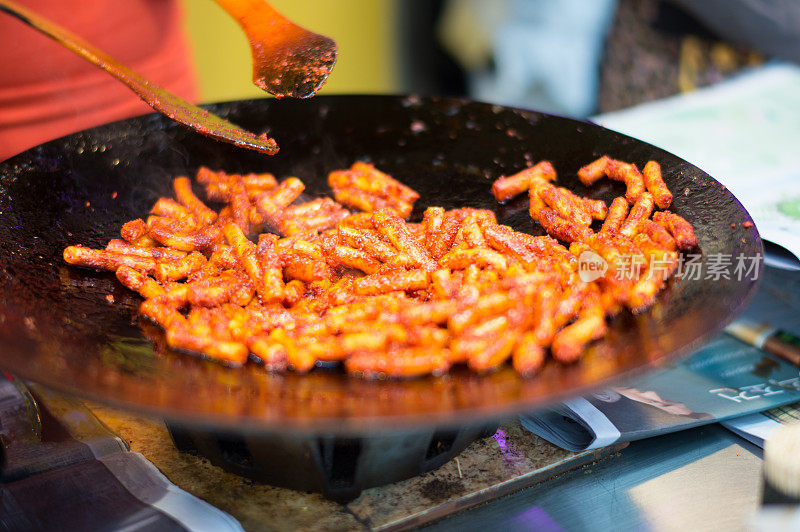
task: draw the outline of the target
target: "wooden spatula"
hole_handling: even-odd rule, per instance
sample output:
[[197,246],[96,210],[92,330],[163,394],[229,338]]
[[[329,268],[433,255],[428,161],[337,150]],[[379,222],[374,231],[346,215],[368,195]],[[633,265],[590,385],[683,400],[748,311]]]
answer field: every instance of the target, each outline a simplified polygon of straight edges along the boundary
[[305,29],[295,24],[283,16],[264,0],[215,0],[218,4],[237,20],[249,39],[253,62],[253,82],[262,89],[278,97],[306,98],[314,95],[325,82],[336,61],[337,55],[337,45],[332,39]]

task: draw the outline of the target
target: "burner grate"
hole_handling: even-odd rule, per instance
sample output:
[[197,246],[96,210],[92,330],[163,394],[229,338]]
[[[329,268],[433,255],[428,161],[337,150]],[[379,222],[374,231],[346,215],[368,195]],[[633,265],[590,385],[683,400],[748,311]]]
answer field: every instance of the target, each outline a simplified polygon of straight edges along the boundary
[[304,491],[320,492],[327,498],[340,502],[346,502],[358,497],[362,490],[395,482],[416,476],[437,468],[456,456],[476,439],[490,436],[497,430],[497,424],[490,426],[483,424],[451,429],[432,429],[380,434],[355,438],[323,435],[308,435],[304,436],[280,434],[262,435],[210,432],[168,423],[166,424],[177,448],[181,451],[202,455],[224,470],[273,485]]

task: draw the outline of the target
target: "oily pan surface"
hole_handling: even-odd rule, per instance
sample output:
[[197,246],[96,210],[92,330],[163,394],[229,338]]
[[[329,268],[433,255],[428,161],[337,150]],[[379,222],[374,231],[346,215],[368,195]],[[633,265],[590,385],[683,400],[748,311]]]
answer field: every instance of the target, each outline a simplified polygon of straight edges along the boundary
[[354,432],[428,424],[455,424],[519,412],[690,352],[718,332],[741,310],[757,284],[749,279],[673,279],[652,308],[636,317],[625,312],[611,322],[609,335],[589,348],[580,363],[568,367],[550,361],[536,378],[521,379],[509,366],[483,377],[458,368],[447,377],[394,381],[363,381],[336,369],[316,369],[310,375],[270,374],[253,363],[239,370],[181,354],[154,355],[151,338],[159,342],[159,328],[137,320],[136,311],[141,298],[119,284],[112,273],[99,273],[66,265],[60,256],[64,246],[79,243],[101,249],[125,221],[145,215],[158,196],[169,195],[172,177],[193,174],[200,165],[232,172],[272,172],[280,179],[294,174],[308,185],[304,198],[331,194],[325,181],[330,170],[349,167],[356,159],[370,162],[421,193],[411,220],[417,220],[428,205],[494,209],[500,222],[535,235],[544,231],[530,220],[524,196],[499,206],[490,193],[492,180],[547,158],[559,172],[558,185],[607,201],[625,190],[622,184],[605,180],[587,189],[576,179],[576,169],[603,154],[642,165],[656,159],[675,198],[672,209],[694,225],[705,263],[714,254],[754,256],[762,250],[756,229],[741,226],[751,219],[738,201],[721,185],[694,166],[663,150],[594,125],[547,115],[458,100],[379,96],[333,96],[304,101],[257,100],[216,104],[212,109],[246,128],[275,135],[282,151],[271,157],[239,149],[196,135],[155,114],[96,128],[45,144],[0,164],[0,347],[0,366],[16,374],[70,392],[192,423],[254,431],[279,429]]

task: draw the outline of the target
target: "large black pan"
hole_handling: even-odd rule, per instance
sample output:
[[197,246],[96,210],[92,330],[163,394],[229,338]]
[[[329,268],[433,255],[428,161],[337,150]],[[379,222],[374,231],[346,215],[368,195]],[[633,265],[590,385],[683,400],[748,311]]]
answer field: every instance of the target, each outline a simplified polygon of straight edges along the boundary
[[[62,249],[68,244],[103,246],[127,220],[145,215],[158,195],[169,195],[172,176],[193,173],[200,165],[240,172],[263,171],[302,177],[310,194],[327,194],[326,172],[367,159],[421,193],[414,216],[427,206],[494,208],[501,222],[532,233],[541,231],[528,217],[526,198],[499,206],[489,192],[492,180],[541,159],[550,159],[560,173],[559,181],[581,193],[587,193],[574,176],[578,168],[603,153],[642,165],[650,158],[660,162],[675,199],[673,209],[695,225],[705,263],[714,254],[754,256],[761,253],[761,242],[741,204],[721,184],[687,162],[656,147],[591,124],[543,114],[457,100],[370,96],[335,96],[303,101],[254,100],[213,105],[211,109],[251,130],[270,129],[282,148],[272,157],[238,149],[194,134],[155,114],[92,129],[39,146],[0,165],[0,367],[52,387],[110,403],[156,413],[178,421],[245,430],[314,430],[358,432],[426,424],[453,424],[513,414],[696,350],[741,311],[756,286],[752,279],[675,280],[651,310],[639,316],[623,315],[614,320],[609,335],[590,350],[579,364],[567,367],[550,362],[537,378],[521,379],[509,368],[481,377],[460,370],[449,376],[408,381],[363,381],[334,370],[317,370],[306,376],[270,374],[252,364],[244,369],[232,369],[185,355],[155,355],[149,337],[158,341],[158,330],[152,326],[143,332],[135,316],[139,298],[122,287],[112,275],[70,267],[61,260]],[[620,184],[606,181],[589,193],[607,200],[623,191]]]

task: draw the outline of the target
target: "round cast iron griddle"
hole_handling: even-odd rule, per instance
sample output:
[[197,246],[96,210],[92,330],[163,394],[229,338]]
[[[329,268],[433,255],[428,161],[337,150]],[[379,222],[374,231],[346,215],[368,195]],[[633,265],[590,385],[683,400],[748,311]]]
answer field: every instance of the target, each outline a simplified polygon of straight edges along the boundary
[[[751,219],[740,203],[719,183],[694,166],[658,148],[592,124],[537,113],[453,99],[381,96],[333,96],[304,101],[253,100],[214,105],[209,108],[252,131],[271,130],[282,148],[278,156],[267,156],[219,143],[190,132],[157,114],[102,126],[44,144],[0,165],[0,367],[54,388],[112,404],[158,414],[179,422],[246,431],[292,430],[349,433],[435,424],[451,425],[511,415],[657,365],[700,347],[742,310],[757,283],[751,279],[675,280],[658,298],[657,305],[638,317],[626,313],[613,320],[608,336],[590,348],[580,363],[569,367],[550,362],[536,378],[521,379],[508,366],[483,377],[459,369],[446,377],[397,381],[364,381],[337,370],[317,369],[308,375],[271,374],[254,364],[236,370],[183,354],[155,355],[150,338],[161,343],[158,327],[145,324],[144,333],[135,315],[140,298],[120,285],[113,275],[72,267],[62,262],[62,248],[73,243],[102,248],[127,220],[145,216],[157,197],[171,194],[171,177],[194,173],[199,165],[235,172],[272,172],[280,178],[298,175],[307,185],[308,196],[330,193],[325,182],[329,171],[350,166],[356,160],[370,161],[421,193],[412,220],[429,206],[493,208],[500,222],[531,233],[543,233],[527,214],[527,197],[499,206],[490,193],[491,181],[545,158],[559,171],[559,183],[583,194],[589,192],[574,176],[579,167],[604,154],[643,166],[650,159],[660,162],[666,181],[676,197],[672,209],[694,224],[705,262],[713,254],[754,256],[763,250],[756,229],[741,226]],[[624,192],[622,185],[605,179],[591,189],[590,195],[608,200]]]

